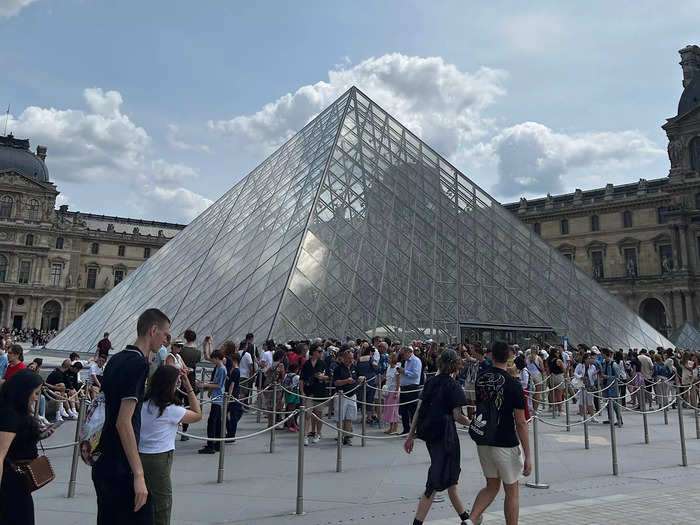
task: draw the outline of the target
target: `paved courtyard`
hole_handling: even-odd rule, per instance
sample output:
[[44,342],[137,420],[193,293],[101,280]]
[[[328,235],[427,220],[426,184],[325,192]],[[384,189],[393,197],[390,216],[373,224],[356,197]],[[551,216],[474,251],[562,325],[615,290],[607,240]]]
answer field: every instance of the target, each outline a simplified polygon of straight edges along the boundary
[[[325,430],[321,443],[305,448],[304,517],[295,516],[297,457],[297,435],[278,430],[276,451],[270,455],[268,433],[227,446],[224,483],[216,484],[218,456],[198,456],[199,441],[178,442],[174,466],[174,500],[173,524],[211,524],[232,523],[328,525],[343,523],[380,523],[390,525],[411,523],[418,496],[424,486],[427,469],[427,452],[420,442],[411,456],[402,452],[400,439],[368,440],[365,448],[357,438],[353,447],[343,449],[343,472],[336,473],[336,448],[330,428]],[[689,465],[682,468],[677,413],[671,410],[667,426],[661,413],[648,416],[651,442],[645,446],[641,415],[626,413],[624,428],[617,433],[620,476],[612,476],[609,426],[590,425],[591,449],[584,449],[582,426],[574,426],[569,433],[562,428],[539,424],[542,479],[551,484],[548,490],[521,488],[521,524],[630,524],[662,522],[666,525],[700,523],[700,440],[696,439],[694,414],[688,410],[684,415]],[[39,524],[63,525],[92,523],[95,515],[95,502],[89,469],[80,462],[75,499],[66,499],[72,448],[49,451],[58,479],[37,493],[35,499]],[[462,434],[462,472],[460,491],[468,507],[483,482],[475,449],[468,435]],[[426,523],[437,525],[459,523],[447,500],[434,505]],[[75,423],[65,424],[48,444],[72,442]],[[501,496],[485,515],[485,523],[503,524]],[[238,435],[248,434],[261,429],[254,415],[244,415]],[[194,434],[205,434],[203,423],[190,428]],[[549,420],[562,425],[563,418]],[[384,436],[375,429],[369,435]]]

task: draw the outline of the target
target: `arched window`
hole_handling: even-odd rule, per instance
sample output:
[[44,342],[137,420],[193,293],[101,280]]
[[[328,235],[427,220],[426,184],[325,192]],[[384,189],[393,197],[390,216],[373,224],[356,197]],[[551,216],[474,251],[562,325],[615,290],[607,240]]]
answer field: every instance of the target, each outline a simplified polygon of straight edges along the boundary
[[600,230],[599,216],[595,215],[592,215],[590,219],[591,221],[591,231],[596,232]]
[[34,245],[34,238],[33,234],[27,234],[26,237],[25,241],[25,245],[30,247]]
[[97,243],[92,243],[91,246],[91,254],[95,255],[99,254],[99,244]]
[[689,142],[690,162],[692,170],[696,171],[700,171],[700,137],[695,137]]
[[56,249],[63,249],[64,245],[64,238],[62,237],[58,237],[56,240]]
[[626,228],[632,227],[633,223],[632,218],[632,212],[628,210],[623,212],[623,227]]
[[560,226],[561,234],[568,234],[569,232],[569,224],[567,219],[562,219],[560,223]]
[[29,220],[37,221],[40,220],[40,206],[38,201],[34,199],[30,199],[28,206],[28,216]]
[[0,282],[4,283],[6,280],[7,266],[8,262],[6,257],[2,255],[0,255]]
[[0,218],[10,218],[11,216],[13,201],[12,197],[5,195],[0,198]]

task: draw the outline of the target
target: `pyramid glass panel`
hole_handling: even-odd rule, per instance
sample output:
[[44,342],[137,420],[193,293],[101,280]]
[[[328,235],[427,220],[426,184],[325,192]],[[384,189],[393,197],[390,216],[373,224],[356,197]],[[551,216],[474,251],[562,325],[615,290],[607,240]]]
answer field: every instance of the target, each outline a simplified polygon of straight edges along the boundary
[[404,340],[429,337],[453,341],[477,326],[491,326],[545,329],[571,341],[619,347],[650,347],[672,345],[502,207],[485,192],[363,94],[353,87],[257,167],[150,259],[52,341],[53,349],[93,348],[103,330],[110,331],[115,344],[123,345],[134,337],[135,319],[144,308],[159,307],[173,320],[171,332],[178,335],[188,327],[219,340],[242,338],[250,330],[259,340],[270,336],[281,340],[327,336],[367,337],[375,334]]

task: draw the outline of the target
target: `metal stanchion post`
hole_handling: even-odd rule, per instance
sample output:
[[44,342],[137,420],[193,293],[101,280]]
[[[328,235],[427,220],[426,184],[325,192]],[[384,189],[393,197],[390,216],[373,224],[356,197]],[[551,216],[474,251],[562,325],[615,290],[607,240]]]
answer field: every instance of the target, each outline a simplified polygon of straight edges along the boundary
[[[222,483],[224,476],[224,469],[225,449],[226,441],[219,441],[219,459],[217,483]],[[228,394],[224,391],[223,400],[221,407],[221,437],[226,437],[226,423],[228,403],[229,401]],[[212,404],[211,410],[216,410],[214,403]]]
[[534,457],[535,482],[526,481],[526,486],[531,488],[544,489],[548,489],[550,485],[540,482],[539,453],[538,426],[537,422],[538,420],[537,414],[532,417],[533,427]]
[[343,394],[340,388],[337,393],[337,425],[338,429],[337,442],[337,455],[336,472],[342,472],[342,442],[343,438],[342,423],[342,396]]
[[696,439],[700,439],[700,416],[699,411],[696,407],[694,410],[695,425],[696,431]]
[[570,424],[570,412],[568,396],[569,390],[569,385],[568,378],[565,378],[565,395],[566,399],[565,404],[566,429],[569,433],[571,429]]
[[[258,410],[256,417],[256,422],[259,423],[261,422],[261,413],[260,409],[262,408],[262,399],[261,394],[263,378],[263,374],[258,374],[258,378],[253,381],[257,385],[256,390],[256,402]],[[252,404],[250,400],[248,404]]]
[[688,466],[687,457],[687,452],[686,448],[685,435],[683,415],[683,410],[682,406],[684,401],[679,389],[676,400],[679,422],[679,429],[681,449],[682,459],[682,466]]
[[583,417],[584,423],[583,422],[584,432],[584,445],[586,450],[590,449],[589,431],[588,424],[588,402],[587,391],[584,385],[581,389],[582,395],[583,413],[584,413]]
[[611,446],[612,454],[612,461],[613,475],[618,475],[619,473],[617,452],[615,427],[614,420],[615,412],[614,414],[613,401],[615,401],[611,398],[608,398],[607,407],[608,414],[608,418],[610,425]]
[[363,383],[363,401],[361,413],[362,413],[362,431],[361,446],[364,447],[366,443],[366,424],[367,398],[366,393],[367,395],[367,384],[365,380]]
[[[199,401],[201,407],[203,400],[204,389],[200,387],[199,394]],[[205,373],[205,369],[203,368],[201,369],[200,380],[200,384],[204,383]]]
[[305,423],[306,414],[305,410],[302,406],[299,412],[299,426],[300,430],[298,433],[298,453],[297,476],[297,487],[296,510],[296,514],[300,515],[304,514],[303,507],[303,487],[304,465],[304,433],[303,431]]
[[664,418],[664,424],[668,426],[668,404],[670,403],[669,388],[668,380],[664,379],[662,384],[663,400],[663,404],[664,408],[663,412]]
[[[273,400],[272,409],[272,428],[277,422],[277,399],[278,385],[275,380],[272,387]],[[274,427],[270,431],[270,435],[269,452],[274,454],[275,447],[276,433]]]
[[69,483],[68,488],[67,498],[73,498],[75,493],[76,481],[80,444],[79,442],[80,434],[83,424],[85,416],[87,399],[85,397],[80,401],[79,414],[76,426],[75,439],[76,443],[74,446]]
[[376,402],[377,420],[378,428],[381,429],[382,411],[382,389],[381,380],[379,374],[375,377],[377,378],[375,388],[376,386],[376,396],[377,400]]
[[646,396],[647,392],[646,391],[646,387],[642,387],[642,394],[640,397],[640,401],[643,419],[644,437],[645,444],[649,444],[649,437],[648,422],[646,410],[647,409]]

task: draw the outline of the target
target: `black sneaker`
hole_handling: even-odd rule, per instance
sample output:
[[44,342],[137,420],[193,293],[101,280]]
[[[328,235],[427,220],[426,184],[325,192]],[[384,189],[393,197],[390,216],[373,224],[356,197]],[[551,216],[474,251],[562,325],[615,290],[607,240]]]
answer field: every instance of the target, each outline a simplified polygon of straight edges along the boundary
[[205,446],[197,451],[200,454],[215,454],[216,452],[213,448]]
[[180,441],[184,442],[185,441],[189,441],[190,438],[188,436],[182,435],[181,434]]

